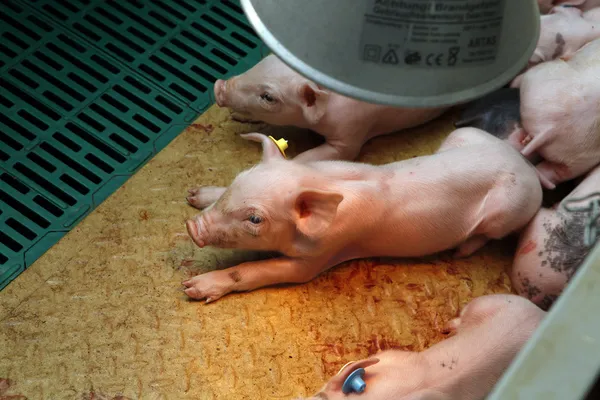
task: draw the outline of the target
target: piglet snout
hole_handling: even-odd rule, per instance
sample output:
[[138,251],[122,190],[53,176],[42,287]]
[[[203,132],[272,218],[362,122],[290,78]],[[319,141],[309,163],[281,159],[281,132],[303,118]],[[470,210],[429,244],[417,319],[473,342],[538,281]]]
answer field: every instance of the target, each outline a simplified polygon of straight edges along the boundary
[[205,246],[205,240],[201,236],[200,232],[202,232],[202,227],[203,223],[201,217],[196,217],[198,218],[187,220],[186,222],[186,226],[188,233],[194,242],[201,248]]
[[227,81],[226,81],[219,79],[215,82],[214,87],[214,93],[216,102],[219,107],[226,107],[225,98],[226,97]]

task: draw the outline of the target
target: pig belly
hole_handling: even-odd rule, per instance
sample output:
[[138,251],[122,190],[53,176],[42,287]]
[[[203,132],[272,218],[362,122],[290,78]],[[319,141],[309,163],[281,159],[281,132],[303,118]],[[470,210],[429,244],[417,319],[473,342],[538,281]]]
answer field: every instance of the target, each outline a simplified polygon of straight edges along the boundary
[[318,132],[329,140],[346,141],[350,140],[364,142],[376,136],[392,133],[424,124],[436,118],[448,109],[447,107],[441,108],[413,108],[391,107],[367,103],[331,93],[332,98],[328,107],[327,116],[318,128]]
[[[480,238],[482,247],[488,239],[500,239],[516,231],[526,225],[540,206],[542,197],[541,187],[533,170],[524,172],[520,177],[510,174],[488,181],[490,187],[487,191],[483,191],[475,185],[465,185],[464,191],[454,192],[443,190],[437,190],[429,192],[424,188],[418,198],[408,202],[399,202],[400,206],[377,225],[376,233],[363,243],[362,248],[371,255],[384,255],[403,257],[419,257],[455,248],[474,238]],[[444,188],[449,182],[440,182],[429,186]],[[399,198],[406,197],[398,194]]]
[[420,257],[455,248],[465,241],[472,235],[471,231],[477,224],[472,214],[465,210],[450,209],[442,207],[433,212],[430,210],[397,217],[398,223],[387,223],[385,227],[381,226],[374,235],[362,242],[358,247],[362,253],[371,256],[382,255],[394,257]]
[[371,131],[369,132],[368,139],[377,136],[415,127],[429,122],[443,114],[448,108],[399,108],[387,107],[381,110]]

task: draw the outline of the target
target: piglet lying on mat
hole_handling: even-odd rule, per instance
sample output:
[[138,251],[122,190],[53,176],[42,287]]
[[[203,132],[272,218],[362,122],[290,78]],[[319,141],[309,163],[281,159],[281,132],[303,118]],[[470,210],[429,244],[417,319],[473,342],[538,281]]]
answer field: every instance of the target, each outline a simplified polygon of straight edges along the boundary
[[227,269],[208,272],[183,282],[186,294],[193,298],[213,301],[232,291],[248,291],[272,284],[307,282],[322,272],[346,260],[375,256],[418,257],[457,247],[457,256],[467,256],[481,247],[490,239],[500,239],[522,228],[535,214],[541,205],[542,189],[534,168],[506,142],[473,128],[455,130],[444,142],[436,154],[379,166],[341,161],[326,161],[303,163],[284,159],[274,142],[262,134],[247,134],[244,138],[262,142],[263,158],[260,164],[239,174],[228,188],[204,187],[192,190],[188,202],[199,208],[206,208],[203,213],[187,221],[187,230],[196,245],[281,252],[282,257],[261,261],[244,263]]
[[320,87],[296,72],[274,55],[269,55],[251,69],[226,81],[216,80],[214,88],[215,97],[219,106],[228,107],[234,111],[234,118],[241,120],[258,120],[274,125],[287,125],[310,129],[325,137],[326,142],[297,156],[296,161],[339,160],[352,160],[357,157],[363,144],[373,137],[421,125],[441,115],[448,108],[401,108],[367,103],[343,96]]

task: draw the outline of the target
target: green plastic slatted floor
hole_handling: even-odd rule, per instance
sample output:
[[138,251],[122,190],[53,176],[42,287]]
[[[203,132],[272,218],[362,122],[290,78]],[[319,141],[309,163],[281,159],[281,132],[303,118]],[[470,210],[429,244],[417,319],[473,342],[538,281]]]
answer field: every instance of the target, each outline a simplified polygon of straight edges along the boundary
[[215,79],[241,73],[259,61],[268,50],[256,36],[245,18],[238,1],[217,0],[2,0],[0,7],[0,290],[27,268],[177,135],[213,102],[212,90]]

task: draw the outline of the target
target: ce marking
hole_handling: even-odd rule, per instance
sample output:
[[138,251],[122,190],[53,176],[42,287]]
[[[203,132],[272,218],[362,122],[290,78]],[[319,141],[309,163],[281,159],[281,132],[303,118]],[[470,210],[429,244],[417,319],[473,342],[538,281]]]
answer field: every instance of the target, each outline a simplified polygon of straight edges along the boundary
[[435,61],[435,66],[442,66],[442,59],[444,55],[444,53],[440,53],[436,55],[435,53],[430,53],[426,58],[426,62],[427,66],[433,66]]

